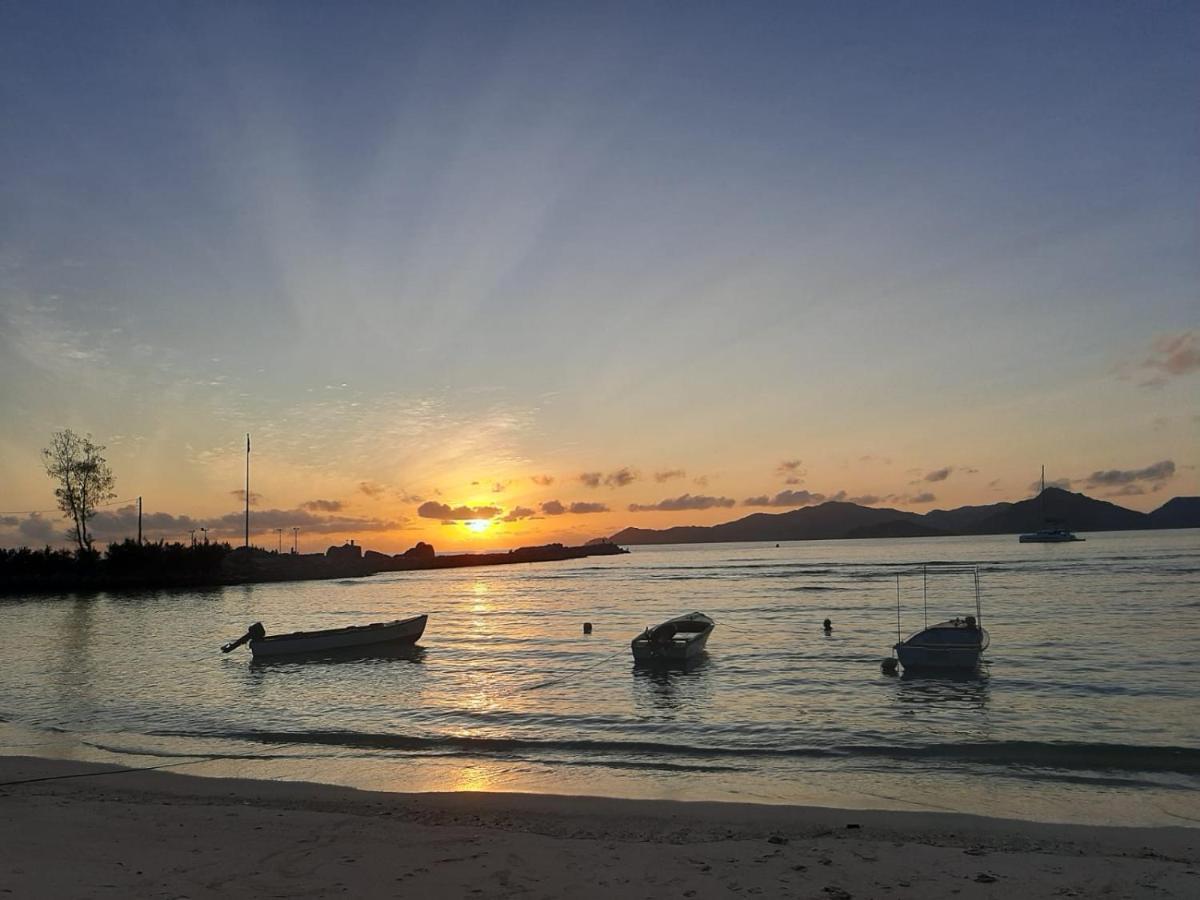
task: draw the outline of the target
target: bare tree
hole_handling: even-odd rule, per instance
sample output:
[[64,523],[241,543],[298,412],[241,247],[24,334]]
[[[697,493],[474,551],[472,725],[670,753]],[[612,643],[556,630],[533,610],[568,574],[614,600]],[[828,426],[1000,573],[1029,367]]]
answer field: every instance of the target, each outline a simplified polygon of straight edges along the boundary
[[53,433],[49,446],[42,451],[46,473],[58,483],[55,493],[59,508],[73,523],[73,529],[67,532],[67,536],[74,539],[81,553],[92,551],[92,539],[88,531],[88,522],[95,514],[97,506],[114,498],[114,476],[102,453],[104,447],[93,443],[90,434],[82,437],[67,429]]

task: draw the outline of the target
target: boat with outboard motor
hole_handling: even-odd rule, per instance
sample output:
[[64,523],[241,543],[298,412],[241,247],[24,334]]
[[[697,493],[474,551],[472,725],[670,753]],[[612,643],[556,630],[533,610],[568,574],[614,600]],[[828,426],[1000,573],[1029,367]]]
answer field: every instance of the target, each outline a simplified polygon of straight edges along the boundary
[[647,627],[643,632],[632,640],[631,647],[636,662],[682,662],[694,658],[703,652],[716,623],[708,616],[698,611],[670,619],[656,626]]
[[228,653],[247,642],[254,658],[325,653],[350,650],[368,651],[374,648],[382,648],[415,643],[423,634],[428,616],[423,614],[406,619],[324,630],[268,635],[260,622],[253,623],[243,637],[222,646],[222,652]]
[[990,636],[982,626],[979,572],[978,566],[926,565],[921,567],[922,583],[926,622],[928,618],[928,581],[930,575],[969,574],[974,584],[976,613],[929,625],[905,639],[900,640],[900,576],[897,574],[897,643],[892,647],[897,658],[884,661],[884,671],[894,670],[896,660],[907,671],[968,671],[978,668],[983,651],[990,645]]

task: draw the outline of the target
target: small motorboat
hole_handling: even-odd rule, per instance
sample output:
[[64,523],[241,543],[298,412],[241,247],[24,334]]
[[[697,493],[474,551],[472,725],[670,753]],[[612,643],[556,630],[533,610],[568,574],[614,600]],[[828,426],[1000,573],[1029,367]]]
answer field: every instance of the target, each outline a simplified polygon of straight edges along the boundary
[[976,610],[975,614],[958,617],[930,625],[904,639],[900,640],[900,576],[897,574],[897,642],[893,647],[897,659],[884,660],[884,672],[893,673],[897,661],[908,672],[968,671],[978,668],[983,651],[989,646],[990,637],[982,625],[979,572],[977,566],[928,565],[921,568],[923,597],[925,604],[926,623],[928,618],[928,583],[930,574],[969,574],[973,580]]
[[963,618],[956,618],[933,625],[918,632],[893,647],[904,670],[915,671],[928,671],[971,670],[978,666],[983,650],[988,647],[990,640],[988,633],[978,624],[975,616],[968,615]]
[[423,635],[428,615],[420,615],[406,619],[324,630],[267,635],[261,623],[255,622],[242,637],[222,646],[222,652],[228,653],[247,642],[255,658],[291,655],[314,654],[348,650],[366,650],[414,643]]
[[694,658],[704,651],[707,641],[716,624],[710,617],[699,612],[693,612],[666,621],[656,626],[649,627],[631,642],[632,653],[636,662],[681,662]]

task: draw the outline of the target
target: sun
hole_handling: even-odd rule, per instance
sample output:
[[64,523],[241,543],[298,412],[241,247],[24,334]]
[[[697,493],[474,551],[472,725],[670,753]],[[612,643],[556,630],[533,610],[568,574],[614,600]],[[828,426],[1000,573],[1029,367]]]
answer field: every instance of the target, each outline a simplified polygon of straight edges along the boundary
[[491,526],[491,521],[486,519],[475,519],[464,522],[466,526],[471,532],[480,533],[485,531]]

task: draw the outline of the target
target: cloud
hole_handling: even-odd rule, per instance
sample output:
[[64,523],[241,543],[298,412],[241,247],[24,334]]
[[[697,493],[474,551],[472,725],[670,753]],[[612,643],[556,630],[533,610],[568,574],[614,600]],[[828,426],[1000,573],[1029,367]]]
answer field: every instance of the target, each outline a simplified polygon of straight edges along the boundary
[[924,481],[929,482],[938,482],[945,481],[955,469],[952,465],[928,472],[924,477]]
[[1179,377],[1200,371],[1200,329],[1191,329],[1175,333],[1162,335],[1152,342],[1151,354],[1143,361],[1142,366],[1144,370],[1156,372],[1159,378]]
[[800,507],[820,504],[826,501],[826,495],[805,490],[784,490],[771,497],[764,495],[748,498],[742,502],[744,506],[782,507]]
[[682,469],[669,469],[655,472],[653,478],[658,483],[662,483],[674,479],[686,477],[686,471]]
[[531,476],[531,481],[540,486],[549,486],[553,484],[555,480],[554,476],[545,474]]
[[[229,493],[244,504],[246,500],[246,493],[244,489],[235,489]],[[262,498],[258,492],[250,491],[249,505],[253,507],[258,505]]]
[[858,496],[846,498],[848,502],[864,506],[874,506],[882,501],[881,496],[870,494],[867,494]]
[[493,484],[492,489],[492,493],[499,493],[504,491],[508,487],[509,482],[505,481],[498,481]]
[[532,517],[536,515],[536,511],[530,508],[517,506],[503,516],[502,521],[509,522],[513,522]]
[[64,530],[57,527],[53,521],[44,519],[40,514],[34,513],[21,520],[18,526],[18,531],[22,539],[28,541],[32,544],[46,544],[62,539]]
[[781,461],[776,468],[776,474],[784,477],[784,483],[790,485],[797,485],[802,484],[807,473],[802,468],[802,461],[797,459]]
[[936,496],[931,492],[922,492],[905,498],[907,502],[915,504],[925,504],[934,502],[936,500]]
[[700,487],[706,487],[709,482],[709,476],[706,475],[697,476],[692,479],[693,484]]
[[567,514],[588,514],[608,512],[610,507],[602,503],[574,502],[567,506],[557,500],[550,500],[540,504],[540,509],[543,514],[551,516],[557,516]]
[[1146,489],[1137,484],[1126,484],[1119,489],[1114,491],[1107,492],[1105,496],[1113,497],[1126,496],[1136,496],[1146,494]]
[[502,512],[499,508],[492,506],[469,507],[464,505],[454,507],[435,501],[427,501],[418,507],[417,514],[423,518],[438,519],[444,521],[486,520],[496,518]]
[[342,501],[334,500],[315,499],[300,504],[300,508],[312,512],[337,512],[341,510],[344,505]]
[[1157,486],[1175,475],[1176,467],[1172,460],[1163,460],[1141,469],[1125,470],[1099,470],[1086,477],[1086,484],[1089,488],[1106,487],[1115,487],[1140,482],[1146,482]]
[[638,472],[628,467],[623,467],[606,476],[603,482],[607,485],[614,488],[623,487],[639,479],[640,476]]
[[713,508],[727,508],[736,505],[732,498],[685,494],[678,497],[666,499],[653,504],[631,504],[627,507],[630,512],[702,510]]
[[361,481],[358,486],[358,490],[365,495],[373,499],[377,499],[383,495],[386,490],[384,486],[372,481]]
[[581,473],[578,477],[578,481],[591,488],[597,488],[602,484],[612,488],[623,487],[639,479],[640,475],[637,471],[629,467],[623,467],[610,473],[590,472]]

